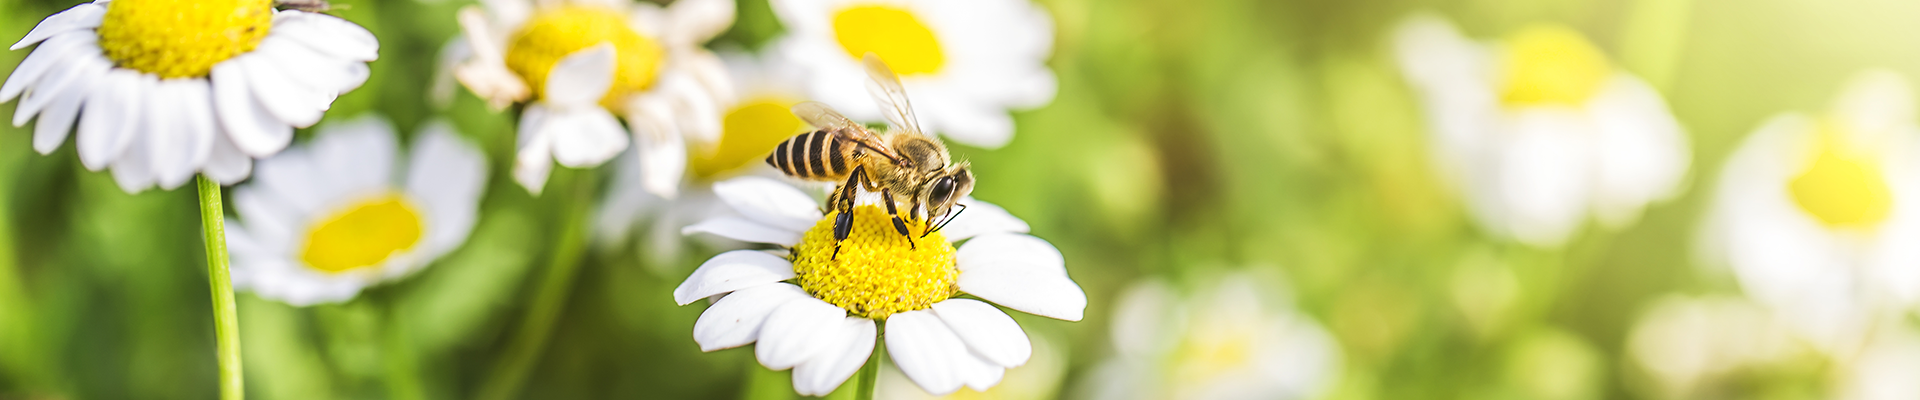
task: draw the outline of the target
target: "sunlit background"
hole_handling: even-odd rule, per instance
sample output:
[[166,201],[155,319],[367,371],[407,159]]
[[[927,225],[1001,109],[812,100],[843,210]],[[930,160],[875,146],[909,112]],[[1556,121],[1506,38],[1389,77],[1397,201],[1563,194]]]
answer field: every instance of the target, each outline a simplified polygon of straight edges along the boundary
[[[1888,0],[1647,0],[1271,1],[1035,0],[1052,20],[1051,68],[1059,83],[1049,103],[1014,111],[1012,141],[996,149],[954,144],[979,179],[974,197],[1002,206],[1060,249],[1089,302],[1078,323],[1012,312],[1035,345],[1034,357],[986,394],[961,389],[966,398],[1549,399],[1920,399],[1920,254],[1920,133],[1913,85],[1920,71],[1920,2]],[[756,365],[751,347],[704,353],[688,335],[705,305],[676,306],[670,294],[705,258],[742,245],[678,233],[687,221],[660,216],[565,225],[567,205],[591,201],[599,211],[634,179],[613,162],[592,170],[557,170],[554,180],[599,180],[593,195],[553,189],[535,198],[513,180],[515,119],[443,77],[442,47],[461,33],[454,16],[469,0],[342,0],[330,13],[368,28],[381,42],[369,82],[338,99],[317,128],[300,130],[295,143],[309,142],[327,127],[377,113],[414,144],[439,120],[482,149],[490,166],[476,224],[466,242],[410,277],[363,290],[348,301],[300,307],[239,292],[247,393],[259,399],[670,398],[795,398],[786,374]],[[125,194],[107,173],[87,172],[68,143],[47,157],[33,152],[31,124],[0,131],[0,399],[207,399],[218,393],[202,244],[193,188]],[[540,350],[514,350],[554,252],[554,236],[584,230],[593,238]],[[705,46],[725,56],[766,53],[786,34],[766,0],[740,0],[734,26]],[[0,0],[0,39],[10,43],[74,1]],[[695,160],[678,210],[712,206],[709,169]],[[895,369],[882,369],[881,398],[926,396]],[[498,375],[528,371],[520,389],[495,394]],[[29,52],[0,52],[0,70],[11,71]]]

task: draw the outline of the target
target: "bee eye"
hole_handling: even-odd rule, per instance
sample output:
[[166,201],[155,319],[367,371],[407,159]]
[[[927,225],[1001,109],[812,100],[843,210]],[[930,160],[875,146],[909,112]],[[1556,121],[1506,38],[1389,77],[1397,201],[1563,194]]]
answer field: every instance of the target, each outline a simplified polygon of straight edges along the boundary
[[953,178],[949,177],[940,177],[934,181],[929,193],[929,202],[935,205],[941,205],[946,203],[952,197],[955,187],[955,182]]

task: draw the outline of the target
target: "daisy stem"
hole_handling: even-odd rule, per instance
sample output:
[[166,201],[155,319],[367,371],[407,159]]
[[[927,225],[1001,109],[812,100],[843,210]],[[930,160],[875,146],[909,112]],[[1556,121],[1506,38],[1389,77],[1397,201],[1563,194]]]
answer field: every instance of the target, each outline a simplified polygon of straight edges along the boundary
[[197,183],[213,310],[218,358],[221,399],[236,400],[244,398],[241,356],[234,295],[230,278],[228,254],[224,231],[224,213],[219,184],[204,176],[198,176]]
[[500,363],[496,364],[485,384],[481,387],[478,398],[485,400],[504,400],[517,398],[533,366],[537,362],[570,294],[572,283],[578,271],[584,249],[585,219],[593,199],[595,178],[590,171],[567,168],[555,168],[554,175],[559,184],[572,184],[575,193],[568,193],[570,202],[566,203],[556,240],[546,272],[535,292],[533,300],[512,341],[504,351]]
[[[858,380],[855,395],[855,400],[870,400],[874,399],[880,361],[884,356],[884,340],[876,340],[874,349],[866,363],[859,371],[857,375]],[[881,337],[876,334],[876,338]]]

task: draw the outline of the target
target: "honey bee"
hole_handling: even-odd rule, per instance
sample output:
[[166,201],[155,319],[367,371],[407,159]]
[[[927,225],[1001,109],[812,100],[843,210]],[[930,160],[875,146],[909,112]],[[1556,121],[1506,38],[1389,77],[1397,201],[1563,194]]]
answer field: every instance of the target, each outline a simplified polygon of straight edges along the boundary
[[[897,232],[915,248],[907,222],[927,221],[929,227],[921,237],[940,230],[967,207],[956,202],[973,190],[974,178],[966,161],[954,163],[945,144],[920,128],[913,110],[897,75],[874,54],[868,52],[862,60],[868,76],[867,88],[892,127],[885,134],[879,135],[822,103],[805,101],[791,108],[794,114],[819,130],[796,135],[781,143],[765,161],[787,175],[811,181],[842,182],[829,194],[828,207],[838,212],[834,227],[836,259],[840,243],[851,235],[853,210],[858,194],[878,192]],[[900,209],[908,210],[903,219]]]

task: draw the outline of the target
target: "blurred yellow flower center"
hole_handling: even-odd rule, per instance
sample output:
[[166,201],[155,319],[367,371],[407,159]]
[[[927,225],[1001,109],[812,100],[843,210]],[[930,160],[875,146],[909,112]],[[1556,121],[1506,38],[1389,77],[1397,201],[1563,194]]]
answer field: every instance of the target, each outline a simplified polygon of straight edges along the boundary
[[941,45],[927,25],[909,11],[891,6],[867,5],[847,8],[840,11],[833,17],[833,26],[837,40],[850,56],[856,60],[861,59],[869,52],[876,54],[883,60],[899,75],[931,74],[939,71],[945,62]]
[[265,38],[272,24],[272,2],[268,0],[115,0],[110,3],[98,30],[98,44],[107,57],[118,66],[169,78],[201,77],[208,75],[214,65],[240,54],[251,51]]
[[1212,324],[1211,331],[1186,338],[1173,355],[1174,359],[1171,365],[1174,374],[1179,382],[1205,382],[1222,376],[1232,371],[1249,369],[1253,364],[1256,340],[1260,332],[1243,327]]
[[1509,105],[1582,105],[1601,89],[1610,73],[1610,67],[1605,55],[1577,32],[1561,26],[1543,25],[1523,29],[1509,39],[1500,61],[1503,73],[1501,100]]
[[[829,214],[804,234],[803,241],[792,249],[795,273],[801,287],[815,297],[845,309],[854,315],[880,321],[895,313],[925,309],[954,295],[958,272],[955,265],[955,250],[938,231],[921,239],[913,224],[909,224],[911,234],[904,237],[896,231],[889,216],[878,205],[861,205],[854,209],[852,233],[840,244],[837,260],[834,255],[836,241],[833,234],[836,212]],[[909,248],[908,240],[913,240],[916,248]]]
[[745,101],[728,111],[723,120],[723,134],[713,149],[692,159],[692,169],[696,176],[703,179],[712,179],[764,158],[782,141],[805,130],[805,125],[788,110],[798,101],[778,98],[757,98]]
[[1788,188],[1794,201],[1804,210],[1829,227],[1838,228],[1855,228],[1870,227],[1884,220],[1889,216],[1892,206],[1891,190],[1875,159],[1866,151],[1849,148],[1838,139],[1837,134],[1822,133],[1816,154],[1807,167],[1790,181]]
[[423,224],[420,215],[403,197],[396,194],[382,196],[355,203],[335,214],[319,220],[308,234],[307,242],[300,255],[310,268],[330,273],[338,273],[379,264],[394,254],[413,248],[423,236]]
[[656,41],[641,34],[629,25],[623,13],[611,8],[575,5],[545,9],[531,18],[510,39],[505,57],[508,68],[523,78],[536,97],[542,96],[549,73],[561,59],[578,51],[604,43],[611,43],[615,48],[617,62],[613,84],[602,100],[602,106],[617,107],[616,100],[628,94],[644,91],[653,84],[664,56],[664,49]]

